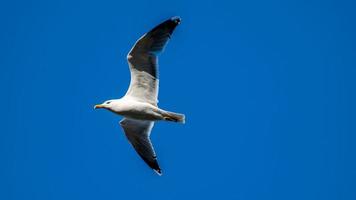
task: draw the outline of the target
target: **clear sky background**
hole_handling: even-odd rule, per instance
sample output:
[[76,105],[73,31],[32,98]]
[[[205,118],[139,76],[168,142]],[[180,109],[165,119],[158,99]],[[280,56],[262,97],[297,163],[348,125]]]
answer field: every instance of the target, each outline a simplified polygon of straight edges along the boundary
[[[1,106],[0,125],[0,200],[65,200],[172,199],[271,199],[276,200],[295,199],[356,200],[356,77],[355,1],[318,0],[304,1],[261,0],[243,1],[83,1],[33,1],[15,0],[0,2],[0,100]],[[121,97],[126,91],[130,80],[126,56],[132,45],[141,35],[169,17],[180,15],[183,20],[160,58],[160,107],[187,114],[186,125],[162,122],[153,129],[152,138],[164,175],[160,178],[141,161],[125,138],[118,122],[121,118],[103,110],[93,110],[93,105],[108,99]]]

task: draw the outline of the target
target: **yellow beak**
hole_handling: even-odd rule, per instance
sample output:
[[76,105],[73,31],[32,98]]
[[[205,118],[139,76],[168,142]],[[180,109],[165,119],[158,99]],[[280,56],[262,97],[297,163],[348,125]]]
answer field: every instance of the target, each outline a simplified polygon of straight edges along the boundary
[[94,109],[104,108],[104,105],[100,104],[96,105],[95,104]]

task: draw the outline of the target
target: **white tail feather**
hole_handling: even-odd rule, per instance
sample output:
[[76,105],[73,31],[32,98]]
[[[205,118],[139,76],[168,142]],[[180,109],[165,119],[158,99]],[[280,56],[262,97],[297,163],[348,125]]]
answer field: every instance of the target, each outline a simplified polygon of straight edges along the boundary
[[166,111],[164,114],[164,119],[168,121],[172,121],[181,123],[185,123],[185,116],[186,115],[177,113]]

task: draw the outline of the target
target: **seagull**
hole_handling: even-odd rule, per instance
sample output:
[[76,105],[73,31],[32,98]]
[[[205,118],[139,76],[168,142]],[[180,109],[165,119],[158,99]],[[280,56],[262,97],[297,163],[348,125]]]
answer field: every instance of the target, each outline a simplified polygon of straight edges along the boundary
[[162,175],[162,171],[158,163],[156,154],[150,139],[150,134],[155,122],[161,120],[181,123],[185,123],[185,115],[164,110],[158,107],[158,87],[159,83],[158,74],[158,54],[163,51],[174,30],[181,21],[180,17],[173,17],[158,25],[138,39],[130,51],[127,56],[131,77],[130,85],[125,95],[119,99],[108,100],[101,104],[95,105],[95,109],[103,108],[124,117],[119,123],[121,126],[127,138],[143,161],[159,175]]

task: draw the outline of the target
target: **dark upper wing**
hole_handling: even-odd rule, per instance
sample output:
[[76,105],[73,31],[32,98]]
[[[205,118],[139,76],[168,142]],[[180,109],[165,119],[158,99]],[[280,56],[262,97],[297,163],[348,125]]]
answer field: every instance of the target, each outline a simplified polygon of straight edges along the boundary
[[157,26],[147,33],[142,36],[135,44],[127,56],[128,62],[130,67],[131,77],[131,82],[128,90],[126,94],[128,96],[136,98],[138,100],[150,103],[154,105],[158,104],[157,103],[158,89],[158,64],[157,53],[161,52],[167,43],[171,36],[175,28],[180,22],[180,17],[175,17],[165,21]]
[[153,121],[137,120],[125,118],[120,122],[120,124],[124,130],[125,134],[129,141],[132,145],[141,158],[157,173],[161,176],[161,170],[157,161],[156,155],[149,137],[154,123]]

